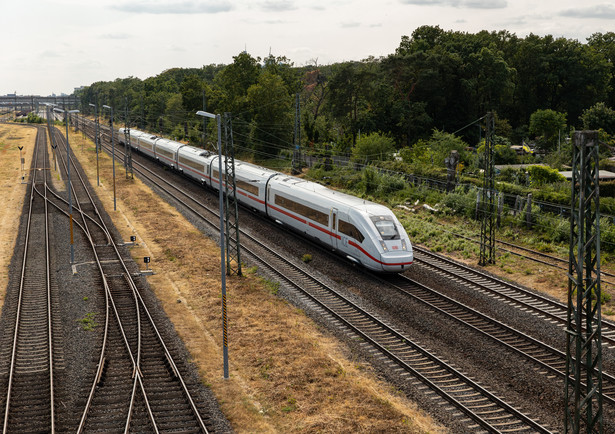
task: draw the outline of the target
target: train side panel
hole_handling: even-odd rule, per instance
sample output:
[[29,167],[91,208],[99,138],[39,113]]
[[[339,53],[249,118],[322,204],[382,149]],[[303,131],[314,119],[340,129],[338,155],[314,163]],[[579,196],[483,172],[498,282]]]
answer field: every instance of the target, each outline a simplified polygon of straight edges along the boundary
[[208,161],[212,158],[211,154],[207,151],[190,146],[184,146],[178,149],[177,164],[178,170],[202,184],[207,185],[209,176],[208,171]]
[[162,138],[158,138],[155,142],[155,147],[154,149],[156,158],[162,163],[173,168],[177,168],[177,151],[184,145],[178,142]]

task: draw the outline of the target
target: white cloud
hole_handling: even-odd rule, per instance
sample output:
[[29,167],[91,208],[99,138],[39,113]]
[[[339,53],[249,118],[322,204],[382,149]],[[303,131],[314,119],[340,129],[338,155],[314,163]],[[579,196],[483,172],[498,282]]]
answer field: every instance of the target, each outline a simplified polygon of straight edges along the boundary
[[456,7],[457,8],[482,9],[500,9],[508,7],[507,0],[400,0],[401,3],[410,5],[431,6]]
[[131,35],[124,33],[107,33],[109,34],[104,34],[100,35],[101,40],[102,39],[115,40],[124,40],[132,38],[132,35]]
[[266,11],[275,12],[280,12],[294,10],[298,8],[293,1],[287,0],[267,0],[261,4],[261,8]]
[[612,5],[606,4],[597,5],[583,8],[570,9],[560,12],[561,16],[576,18],[580,18],[615,19],[615,7]]
[[112,8],[123,12],[143,14],[213,14],[223,12],[227,12],[233,9],[232,3],[224,0],[215,0],[217,1],[207,0],[194,1],[188,0],[179,1],[173,0],[161,0],[147,1],[143,0],[122,4],[114,4]]

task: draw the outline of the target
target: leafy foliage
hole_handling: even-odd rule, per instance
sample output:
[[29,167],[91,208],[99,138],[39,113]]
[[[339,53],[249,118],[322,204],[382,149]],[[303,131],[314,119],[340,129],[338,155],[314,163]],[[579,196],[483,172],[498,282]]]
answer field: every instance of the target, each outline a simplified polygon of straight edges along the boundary
[[360,137],[352,150],[352,160],[365,164],[366,164],[372,161],[383,161],[391,159],[395,150],[395,144],[392,138],[375,132]]
[[549,167],[543,166],[534,165],[527,168],[530,175],[530,185],[533,187],[539,187],[544,185],[549,184],[566,181],[565,177],[560,174],[557,170]]

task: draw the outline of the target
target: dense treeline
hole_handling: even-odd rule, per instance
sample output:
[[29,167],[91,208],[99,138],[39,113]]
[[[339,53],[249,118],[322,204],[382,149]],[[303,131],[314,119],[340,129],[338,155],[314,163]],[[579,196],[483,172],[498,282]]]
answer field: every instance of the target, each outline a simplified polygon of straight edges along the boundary
[[[350,153],[359,137],[379,133],[393,143],[394,148],[410,148],[433,135],[435,131],[456,133],[470,146],[479,146],[483,133],[478,126],[465,127],[489,111],[497,113],[496,133],[504,143],[521,144],[522,140],[541,136],[539,142],[547,151],[571,128],[603,128],[607,134],[615,134],[614,91],[615,32],[593,34],[584,44],[576,40],[533,35],[521,38],[507,31],[470,33],[443,30],[437,26],[423,26],[415,30],[410,37],[404,36],[395,51],[387,56],[322,66],[316,65],[297,67],[285,56],[256,58],[245,52],[239,53],[230,65],[208,65],[201,68],[171,69],[148,79],[127,78],[95,83],[81,91],[82,109],[89,109],[89,102],[114,106],[117,121],[124,122],[126,106],[132,125],[199,145],[203,139],[203,120],[194,114],[203,108],[212,113],[232,112],[234,141],[240,152],[251,152],[257,159],[270,157],[293,147],[296,93],[301,95],[301,140],[303,147],[318,147],[332,142],[337,153]],[[211,121],[205,137],[213,138]]]

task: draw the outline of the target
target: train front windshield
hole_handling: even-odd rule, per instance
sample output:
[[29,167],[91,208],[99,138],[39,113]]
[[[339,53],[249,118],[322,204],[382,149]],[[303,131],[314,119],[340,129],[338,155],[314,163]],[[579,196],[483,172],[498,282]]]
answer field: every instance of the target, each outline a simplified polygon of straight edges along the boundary
[[371,219],[376,227],[379,233],[383,240],[395,240],[400,239],[400,235],[398,231],[395,223],[392,217],[388,216],[372,216]]

